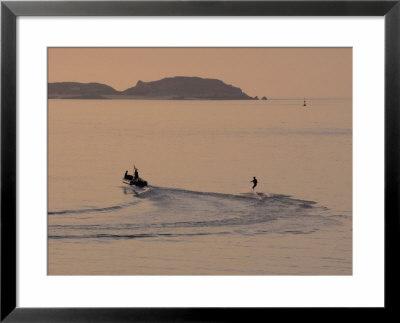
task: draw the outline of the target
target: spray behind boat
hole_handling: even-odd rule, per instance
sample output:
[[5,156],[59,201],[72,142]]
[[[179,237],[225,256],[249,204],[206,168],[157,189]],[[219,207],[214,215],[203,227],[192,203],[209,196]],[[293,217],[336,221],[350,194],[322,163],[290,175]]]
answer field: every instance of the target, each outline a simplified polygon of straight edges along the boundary
[[133,185],[139,187],[145,187],[148,185],[147,181],[139,177],[138,169],[137,169],[135,165],[134,164],[133,175],[128,174],[128,170],[127,169],[122,180],[124,184]]

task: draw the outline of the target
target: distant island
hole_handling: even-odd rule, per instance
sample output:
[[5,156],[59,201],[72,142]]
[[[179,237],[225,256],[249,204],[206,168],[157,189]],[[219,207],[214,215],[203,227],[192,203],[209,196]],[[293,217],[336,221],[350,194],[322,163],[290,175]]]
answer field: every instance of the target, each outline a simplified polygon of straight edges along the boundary
[[99,83],[58,82],[48,84],[48,99],[137,99],[144,100],[148,99],[153,100],[258,100],[258,97],[251,97],[242,91],[240,88],[229,85],[220,80],[196,77],[175,76],[177,77],[170,77],[155,81],[149,82],[138,81],[136,85],[123,91],[118,91],[110,86]]

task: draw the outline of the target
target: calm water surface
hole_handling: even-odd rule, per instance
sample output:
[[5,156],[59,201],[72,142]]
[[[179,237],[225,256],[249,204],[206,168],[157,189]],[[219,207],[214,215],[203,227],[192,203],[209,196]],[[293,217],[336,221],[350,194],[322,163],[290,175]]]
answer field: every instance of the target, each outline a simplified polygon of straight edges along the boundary
[[[247,101],[146,101],[112,100],[49,100],[49,125],[48,274],[53,275],[352,275],[352,108],[350,100],[310,100],[306,109],[302,107],[302,101],[291,100]],[[150,183],[149,190],[134,190],[120,182],[125,170],[132,172],[133,162],[139,169],[139,174]],[[254,193],[251,189],[253,175],[260,181]]]

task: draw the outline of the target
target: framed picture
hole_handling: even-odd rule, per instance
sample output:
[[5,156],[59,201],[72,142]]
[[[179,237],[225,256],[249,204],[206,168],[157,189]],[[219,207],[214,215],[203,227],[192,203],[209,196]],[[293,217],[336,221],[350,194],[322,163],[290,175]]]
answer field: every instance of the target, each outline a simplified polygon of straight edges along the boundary
[[270,309],[308,314],[304,309],[377,308],[376,315],[395,308],[394,288],[398,287],[395,262],[399,237],[398,180],[398,144],[400,5],[397,1],[212,1],[36,2],[6,1],[2,3],[2,92],[1,115],[2,160],[1,237],[1,320],[7,322],[32,321],[72,322],[97,321],[241,321]]

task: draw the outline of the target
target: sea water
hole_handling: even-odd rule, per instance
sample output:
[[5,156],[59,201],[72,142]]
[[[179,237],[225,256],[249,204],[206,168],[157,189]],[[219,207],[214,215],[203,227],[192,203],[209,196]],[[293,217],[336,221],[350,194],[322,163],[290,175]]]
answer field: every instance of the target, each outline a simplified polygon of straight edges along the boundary
[[[308,100],[305,108],[302,100],[230,101],[78,100],[49,100],[48,111],[48,274],[53,275],[352,275],[352,110],[351,99],[322,100]],[[126,170],[132,173],[134,165],[139,169],[139,175],[150,183],[145,190],[123,184],[121,180]],[[257,177],[259,185],[252,191],[253,175]]]

